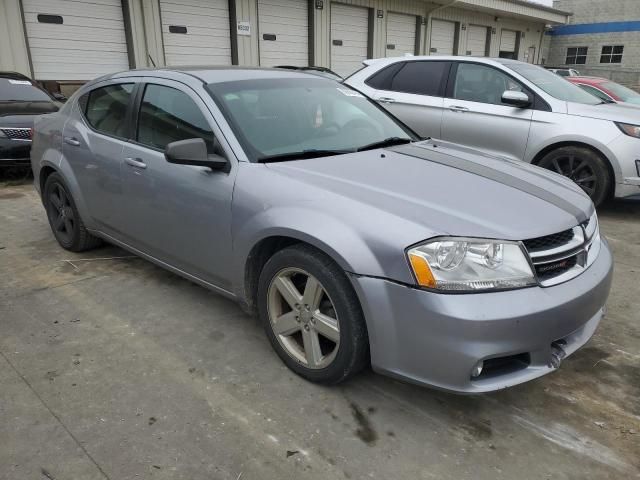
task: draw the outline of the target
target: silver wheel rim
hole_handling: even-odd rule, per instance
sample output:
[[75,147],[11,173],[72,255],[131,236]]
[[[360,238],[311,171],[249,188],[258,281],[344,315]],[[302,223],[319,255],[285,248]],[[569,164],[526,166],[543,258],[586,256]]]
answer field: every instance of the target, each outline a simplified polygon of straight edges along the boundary
[[279,271],[271,280],[268,291],[268,314],[271,328],[280,344],[288,355],[306,367],[312,369],[326,368],[334,360],[338,350],[340,338],[339,320],[332,301],[322,284],[313,276],[302,269],[290,267]]

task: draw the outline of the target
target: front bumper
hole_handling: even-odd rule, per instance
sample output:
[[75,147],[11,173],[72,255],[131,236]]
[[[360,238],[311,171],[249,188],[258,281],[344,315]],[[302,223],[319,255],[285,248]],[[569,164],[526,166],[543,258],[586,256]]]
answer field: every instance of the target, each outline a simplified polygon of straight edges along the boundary
[[640,139],[638,139],[622,134],[609,144],[607,146],[617,161],[619,168],[619,172],[616,176],[615,197],[619,198],[632,196],[640,194],[640,172],[637,165],[636,160],[640,160]]
[[0,167],[26,166],[30,166],[30,157],[31,141],[25,140],[17,140],[5,138],[0,138]]
[[[600,254],[594,263],[581,275],[565,283],[545,288],[537,287],[501,292],[473,294],[440,294],[409,287],[379,278],[352,276],[352,281],[362,304],[369,332],[373,370],[413,382],[459,393],[479,393],[505,388],[539,377],[556,369],[552,363],[554,351],[560,346],[563,356],[573,353],[590,339],[602,318],[612,279],[612,255],[604,238]],[[527,357],[529,362],[517,370],[509,369],[497,370],[498,373],[472,379],[471,372],[478,361],[511,356]]]

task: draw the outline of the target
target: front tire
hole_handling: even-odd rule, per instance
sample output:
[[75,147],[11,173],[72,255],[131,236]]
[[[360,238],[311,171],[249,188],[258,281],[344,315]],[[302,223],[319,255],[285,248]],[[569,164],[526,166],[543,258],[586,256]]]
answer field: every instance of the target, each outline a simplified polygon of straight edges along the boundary
[[326,255],[307,245],[294,245],[278,252],[269,259],[260,274],[257,298],[260,318],[273,348],[285,364],[293,371],[307,380],[318,383],[335,384],[345,380],[360,371],[369,362],[369,348],[367,331],[361,308],[354,290],[342,269]]
[[74,201],[62,177],[57,173],[51,173],[46,180],[43,191],[43,201],[51,229],[58,243],[65,249],[74,252],[80,252],[97,247],[101,243],[100,239],[90,234],[86,229],[79,214]]
[[560,174],[570,179],[580,186],[591,199],[597,207],[608,198],[612,179],[611,174],[605,159],[597,153],[587,148],[574,146],[568,146],[559,148],[548,153],[539,161],[538,166],[545,168]]

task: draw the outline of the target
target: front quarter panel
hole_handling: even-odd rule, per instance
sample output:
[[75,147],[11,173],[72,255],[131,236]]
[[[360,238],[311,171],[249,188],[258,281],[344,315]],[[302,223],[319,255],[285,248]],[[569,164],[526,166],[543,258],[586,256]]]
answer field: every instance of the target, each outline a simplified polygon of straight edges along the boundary
[[555,144],[568,143],[580,143],[591,146],[601,152],[609,161],[613,169],[617,183],[621,180],[622,172],[621,167],[616,156],[609,146],[614,140],[622,135],[619,129],[610,121],[553,112],[535,111],[533,115],[529,141],[524,160],[531,163],[541,151]]
[[267,165],[241,162],[234,191],[232,225],[235,277],[233,281],[234,292],[241,299],[245,299],[244,284],[245,265],[254,246],[264,239],[276,236],[290,237],[313,245],[331,257],[344,271],[367,276],[390,278],[403,283],[413,283],[413,278],[405,257],[404,249],[415,242],[432,236],[433,232],[428,232],[426,228],[376,209],[372,206],[344,199],[333,193],[274,173]]

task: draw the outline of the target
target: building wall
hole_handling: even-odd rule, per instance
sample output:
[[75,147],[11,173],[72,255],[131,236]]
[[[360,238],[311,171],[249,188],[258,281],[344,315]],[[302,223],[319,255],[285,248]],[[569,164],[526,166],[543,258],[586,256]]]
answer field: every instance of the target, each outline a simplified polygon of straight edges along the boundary
[[[499,41],[502,28],[520,32],[519,59],[536,63],[541,61],[541,44],[544,22],[541,18],[537,21],[526,17],[512,18],[460,8],[442,8],[437,4],[421,0],[340,0],[340,3],[357,5],[369,8],[375,11],[372,36],[372,58],[386,56],[386,23],[389,12],[404,13],[422,17],[423,21],[419,29],[418,54],[429,53],[429,28],[431,17],[458,22],[457,35],[458,53],[464,55],[466,51],[466,27],[470,24],[488,26],[493,33],[490,37],[490,56],[499,56]],[[123,0],[124,15],[132,64],[139,68],[164,66],[165,59],[160,16],[159,0]],[[21,14],[20,0],[0,0],[0,70],[18,70],[28,75],[32,74]],[[232,42],[235,46],[235,63],[248,66],[259,65],[257,0],[230,0],[231,18],[234,22],[249,22],[251,26],[251,36],[237,36],[235,25],[231,27]],[[330,67],[330,38],[331,0],[323,0],[321,9],[316,7],[316,0],[311,0],[313,38],[311,43],[315,65]],[[501,2],[505,5],[510,5],[501,0],[463,0],[479,4],[475,8],[482,7],[481,3]],[[529,47],[535,47],[535,58],[528,59]],[[379,19],[378,11],[383,15]]]
[[21,6],[19,0],[0,0],[0,70],[11,71],[15,71],[27,75],[31,75],[31,68],[29,60],[28,50],[24,31]]
[[[570,25],[555,29],[551,37],[547,65],[565,65],[567,49],[571,47],[588,47],[586,64],[573,66],[583,74],[604,77],[635,88],[640,87],[640,0],[555,0],[554,7],[574,12]],[[601,47],[610,45],[624,45],[624,52],[621,64],[600,64]],[[597,29],[600,33],[572,33],[576,31]]]

